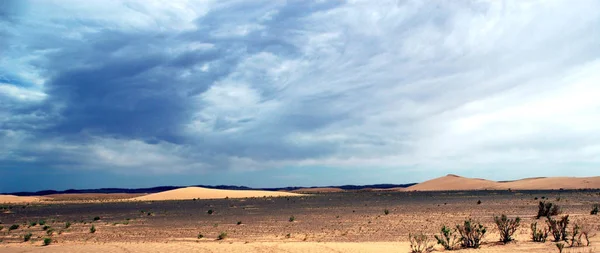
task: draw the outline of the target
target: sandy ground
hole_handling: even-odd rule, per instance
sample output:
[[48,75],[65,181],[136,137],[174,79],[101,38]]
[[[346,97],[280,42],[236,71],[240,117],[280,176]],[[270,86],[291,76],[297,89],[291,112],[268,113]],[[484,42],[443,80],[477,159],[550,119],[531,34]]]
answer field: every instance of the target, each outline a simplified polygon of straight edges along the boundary
[[40,201],[40,198],[38,197],[25,197],[10,195],[0,195],[0,203],[25,203],[36,202]]
[[291,191],[291,192],[298,193],[325,193],[340,192],[344,192],[344,190],[339,188],[329,187],[318,187],[316,188],[303,188]]
[[300,196],[300,194],[291,193],[287,192],[273,191],[245,190],[227,190],[213,189],[198,187],[185,187],[187,188],[176,189],[168,191],[146,195],[134,198],[132,200],[152,201],[169,200],[211,199],[238,198],[262,197],[266,196],[268,197],[281,196]]
[[573,177],[563,177],[533,178],[502,182],[498,182],[489,180],[473,178],[468,178],[450,174],[446,176],[426,181],[401,190],[402,191],[438,191],[461,190],[504,190],[508,189],[517,190],[531,190],[586,189],[600,189],[600,177],[585,177],[581,178]]

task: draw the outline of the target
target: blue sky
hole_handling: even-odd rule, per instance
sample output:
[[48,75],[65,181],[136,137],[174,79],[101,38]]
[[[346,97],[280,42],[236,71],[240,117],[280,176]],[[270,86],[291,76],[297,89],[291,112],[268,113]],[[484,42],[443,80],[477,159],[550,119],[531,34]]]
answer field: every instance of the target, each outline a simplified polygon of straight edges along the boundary
[[418,182],[450,173],[501,180],[537,176],[597,176],[600,161],[600,1],[202,1],[28,1],[6,0],[0,2],[0,192],[27,190],[110,187],[141,187],[161,185],[230,184],[260,187]]

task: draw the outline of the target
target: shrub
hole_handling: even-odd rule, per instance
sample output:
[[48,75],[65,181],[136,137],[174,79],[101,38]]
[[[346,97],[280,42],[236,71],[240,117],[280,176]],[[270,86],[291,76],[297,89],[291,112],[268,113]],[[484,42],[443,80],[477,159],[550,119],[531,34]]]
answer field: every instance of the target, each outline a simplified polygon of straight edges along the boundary
[[97,216],[93,218],[93,221],[97,221],[101,219],[99,216]]
[[471,219],[465,220],[463,225],[457,225],[457,230],[461,236],[460,240],[461,242],[461,246],[467,248],[479,248],[482,240],[487,230],[482,224],[478,223],[477,224],[473,223]]
[[37,222],[35,221],[31,222],[30,221],[30,226],[32,226],[32,227],[37,225]]
[[200,233],[197,235],[197,239],[201,239],[205,236],[204,235]]
[[513,240],[512,236],[519,226],[520,224],[520,219],[521,218],[517,217],[514,219],[509,219],[506,215],[502,214],[501,217],[494,217],[494,220],[500,233],[500,241],[504,243],[507,243]]
[[206,212],[210,215],[211,215],[215,212],[211,209]]
[[451,250],[455,249],[458,245],[459,242],[457,237],[453,230],[445,226],[443,226],[440,232],[440,236],[435,235],[434,237],[436,238],[438,244],[441,244],[444,248],[446,250]]
[[18,224],[14,224],[9,227],[9,231],[15,230],[19,228],[20,226]]
[[46,231],[47,230],[51,227],[47,225],[46,225],[42,227],[42,230]]
[[385,215],[388,215],[389,214],[389,210],[387,209],[385,209],[384,212]]
[[481,200],[478,200],[477,203],[477,205],[480,205],[482,203]]
[[30,240],[32,236],[32,233],[28,233],[24,235],[24,242],[26,242]]
[[590,213],[592,215],[597,215],[599,211],[600,207],[600,204],[594,204],[592,208],[593,208]]
[[95,233],[96,231],[96,229],[94,225],[92,225],[90,229],[90,233]]
[[46,224],[46,221],[45,220],[42,220],[38,221],[38,223],[41,227],[42,226]]
[[536,215],[536,219],[538,219],[541,217],[546,217],[555,216],[561,213],[560,208],[560,207],[550,202],[544,202],[540,201],[538,207],[538,214]]
[[546,240],[548,236],[548,228],[542,229],[537,230],[537,222],[535,222],[531,224],[532,236],[532,240],[535,242],[546,242]]
[[71,225],[71,223],[70,222],[66,222],[65,224],[65,228],[68,229]]
[[43,246],[47,246],[51,244],[52,243],[52,239],[50,238],[44,238],[43,242]]
[[418,233],[420,234],[409,234],[409,238],[411,251],[413,253],[422,253],[429,252],[433,251],[433,245],[428,236],[422,233]]
[[242,223],[242,221],[238,221],[237,224],[237,225],[241,225]]
[[295,221],[295,217],[294,216],[290,216],[289,221],[290,222],[294,222]]
[[54,230],[53,229],[49,229],[46,231],[47,235],[51,236],[54,232]]
[[217,239],[220,240],[222,240],[226,238],[227,237],[227,233],[226,232],[222,232],[218,235]]
[[562,253],[564,248],[564,243],[557,243],[555,244],[559,251],[559,253]]
[[4,226],[0,226],[0,230],[1,232],[4,228]]
[[567,228],[569,221],[569,216],[567,215],[563,217],[562,216],[561,220],[555,220],[550,217],[547,218],[547,221],[548,227],[550,231],[554,238],[554,242],[567,241],[567,235],[568,237]]

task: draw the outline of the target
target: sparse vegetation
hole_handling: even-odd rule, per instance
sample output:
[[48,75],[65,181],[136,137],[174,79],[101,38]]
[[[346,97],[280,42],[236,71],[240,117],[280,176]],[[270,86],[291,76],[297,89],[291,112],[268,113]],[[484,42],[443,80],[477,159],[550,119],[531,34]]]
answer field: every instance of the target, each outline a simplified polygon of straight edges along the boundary
[[435,236],[437,243],[442,245],[443,246],[445,250],[451,250],[456,249],[459,243],[459,241],[456,235],[452,229],[448,227],[444,226],[443,226],[440,232],[440,236],[436,235]]
[[207,214],[211,215],[215,212],[211,209],[209,209],[207,212]]
[[237,224],[237,225],[241,225],[242,223],[242,221],[238,221]]
[[290,216],[289,218],[289,222],[294,222],[295,221],[295,217],[294,216]]
[[46,225],[42,227],[42,230],[46,231],[47,230],[51,227],[47,225]]
[[510,219],[504,214],[502,214],[501,217],[494,217],[495,224],[496,224],[500,234],[500,241],[504,243],[507,243],[513,240],[512,236],[520,225],[520,219],[521,218],[517,217],[514,219]]
[[90,229],[90,233],[95,233],[96,231],[96,229],[94,225],[92,225]]
[[46,221],[45,220],[42,220],[38,221],[38,223],[41,227],[42,226],[46,224]]
[[0,226],[0,230],[1,232],[4,228],[4,226]]
[[536,215],[536,219],[538,219],[542,217],[549,217],[559,215],[561,212],[560,208],[558,205],[554,204],[551,202],[546,202],[540,201],[538,207],[538,214]]
[[93,221],[97,221],[101,219],[99,216],[97,216],[93,218]]
[[480,205],[482,203],[481,200],[478,200],[477,203],[477,205]]
[[49,228],[51,229],[46,230],[47,235],[51,236],[52,234],[53,236],[54,230],[54,229]]
[[600,207],[600,204],[594,204],[592,207],[592,209],[590,213],[592,215],[597,215],[599,211]]
[[71,225],[71,223],[70,222],[66,222],[65,224],[65,228],[68,229]]
[[564,243],[557,243],[555,244],[559,251],[559,253],[562,253],[564,248]]
[[461,242],[461,246],[465,248],[479,248],[481,241],[487,232],[487,228],[482,225],[483,224],[477,223],[475,224],[470,218],[469,220],[465,220],[463,225],[457,225],[457,230],[461,236],[460,240]]
[[23,238],[24,240],[24,242],[26,242],[30,240],[32,236],[32,233],[28,233],[26,234],[25,234]]
[[550,217],[547,218],[547,221],[548,227],[550,231],[554,238],[554,242],[567,241],[568,234],[567,232],[567,228],[569,221],[569,215],[567,215],[558,220],[556,220]]
[[535,242],[546,242],[548,235],[548,228],[541,229],[537,229],[537,222],[535,222],[531,224],[532,236],[532,240]]
[[9,231],[15,230],[19,228],[21,226],[17,224],[14,224],[9,227]]
[[43,242],[43,246],[47,246],[51,244],[52,243],[52,239],[50,238],[44,238]]
[[29,225],[32,227],[36,226],[37,224],[37,222],[35,221],[32,222],[31,221]]
[[431,242],[428,236],[422,233],[418,233],[420,234],[409,234],[409,238],[411,251],[413,253],[421,253],[432,252],[434,244]]
[[197,239],[201,239],[205,236],[204,235],[200,233],[197,235]]
[[387,209],[385,209],[384,212],[385,215],[388,215],[389,214],[389,210]]
[[220,240],[222,240],[226,238],[227,237],[227,233],[226,232],[222,232],[218,235],[217,239]]

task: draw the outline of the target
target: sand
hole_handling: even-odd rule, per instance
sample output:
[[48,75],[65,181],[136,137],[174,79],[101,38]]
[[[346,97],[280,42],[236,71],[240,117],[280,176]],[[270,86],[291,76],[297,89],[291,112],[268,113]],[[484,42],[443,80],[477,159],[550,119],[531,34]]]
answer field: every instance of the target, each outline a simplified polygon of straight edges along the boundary
[[404,191],[444,191],[467,190],[505,190],[509,189],[516,190],[536,190],[581,189],[600,189],[600,177],[551,177],[531,178],[512,181],[508,181],[498,182],[489,180],[473,178],[468,178],[450,174],[449,175],[420,183],[401,190]]
[[247,190],[227,190],[213,189],[198,187],[188,187],[156,193],[133,198],[131,200],[153,201],[168,200],[204,199],[213,199],[236,198],[267,197],[290,196],[301,196],[301,194],[287,192],[273,191]]
[[329,187],[317,187],[313,188],[303,188],[291,191],[291,192],[298,193],[327,193],[344,192],[344,190],[339,188]]
[[39,197],[26,197],[10,195],[0,195],[0,203],[26,203],[37,202],[41,200],[41,198]]

